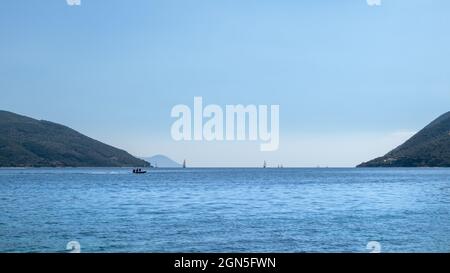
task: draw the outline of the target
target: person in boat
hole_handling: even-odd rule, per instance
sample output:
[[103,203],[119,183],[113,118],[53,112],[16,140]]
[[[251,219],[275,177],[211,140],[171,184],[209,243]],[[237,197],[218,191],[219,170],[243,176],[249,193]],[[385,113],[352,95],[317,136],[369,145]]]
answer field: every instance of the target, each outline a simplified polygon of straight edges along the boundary
[[134,170],[133,168],[133,173],[137,174],[146,173],[146,171],[144,171],[140,168],[135,168]]

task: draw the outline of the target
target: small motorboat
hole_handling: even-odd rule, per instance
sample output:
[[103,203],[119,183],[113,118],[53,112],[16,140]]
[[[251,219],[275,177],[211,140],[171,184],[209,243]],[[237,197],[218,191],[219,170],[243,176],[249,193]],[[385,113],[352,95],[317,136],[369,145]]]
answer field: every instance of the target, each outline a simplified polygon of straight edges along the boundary
[[144,174],[148,172],[139,168],[137,169],[133,169],[133,174]]

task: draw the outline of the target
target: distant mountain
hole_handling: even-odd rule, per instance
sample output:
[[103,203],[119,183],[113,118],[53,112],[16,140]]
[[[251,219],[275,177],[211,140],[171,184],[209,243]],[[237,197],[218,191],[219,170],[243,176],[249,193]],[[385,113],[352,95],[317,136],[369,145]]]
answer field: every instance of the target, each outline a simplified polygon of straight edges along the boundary
[[142,158],[151,164],[153,166],[165,168],[180,168],[183,166],[182,165],[163,155],[157,155],[150,157],[146,158]]
[[144,167],[150,165],[143,160],[135,158],[126,152],[100,142],[83,135],[65,126],[47,121],[41,121],[9,112],[5,111],[0,111],[0,167],[130,167],[134,166],[139,167]]
[[361,164],[357,167],[450,167],[450,112],[447,112],[432,122],[404,143],[384,156],[372,160]]

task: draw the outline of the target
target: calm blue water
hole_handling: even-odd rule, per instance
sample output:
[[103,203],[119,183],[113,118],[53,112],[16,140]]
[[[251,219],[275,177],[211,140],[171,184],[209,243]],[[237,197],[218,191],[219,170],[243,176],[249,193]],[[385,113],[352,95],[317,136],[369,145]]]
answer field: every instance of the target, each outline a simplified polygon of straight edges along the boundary
[[145,175],[131,175],[129,169],[96,169],[0,169],[0,252],[64,252],[68,241],[75,240],[81,243],[81,252],[368,252],[365,247],[369,241],[379,241],[383,252],[450,252],[450,169],[172,169],[156,169]]

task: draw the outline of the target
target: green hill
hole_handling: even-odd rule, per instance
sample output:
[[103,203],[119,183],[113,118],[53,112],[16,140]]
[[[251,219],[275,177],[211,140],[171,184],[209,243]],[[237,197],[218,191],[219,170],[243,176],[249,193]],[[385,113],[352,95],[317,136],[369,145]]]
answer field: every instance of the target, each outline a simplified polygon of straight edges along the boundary
[[136,158],[124,151],[105,144],[83,135],[65,126],[47,121],[37,120],[5,111],[0,111],[0,167],[130,167],[134,166],[139,167],[149,166],[147,162]]
[[357,167],[450,167],[450,112],[447,112],[432,122],[404,143],[384,156],[372,160],[361,164]]

